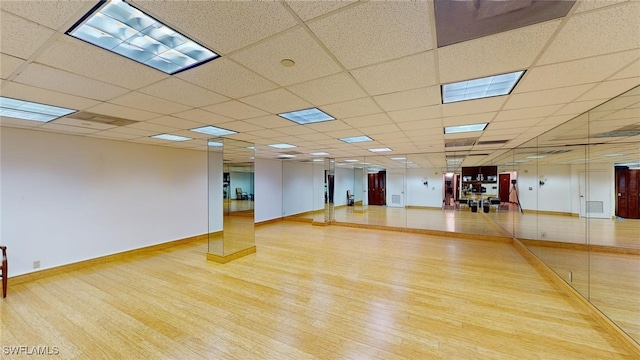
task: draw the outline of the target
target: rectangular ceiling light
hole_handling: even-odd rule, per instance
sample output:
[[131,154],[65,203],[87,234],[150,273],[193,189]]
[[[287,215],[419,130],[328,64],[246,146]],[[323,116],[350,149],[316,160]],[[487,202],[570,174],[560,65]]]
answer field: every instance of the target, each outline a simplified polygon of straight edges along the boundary
[[367,136],[354,136],[356,137],[352,137],[340,138],[341,141],[348,143],[353,143],[364,142],[373,141],[372,139]]
[[329,155],[329,153],[327,152],[313,152],[315,153],[310,153],[310,155],[315,156],[322,156]]
[[74,113],[76,110],[31,102],[4,97],[0,97],[0,116],[33,121],[46,122]]
[[335,118],[331,116],[316,108],[307,109],[284,113],[278,114],[279,116],[297,123],[302,125],[307,124],[335,120]]
[[132,6],[122,0],[110,0],[103,6],[97,6],[70,29],[66,33],[72,36],[169,74],[173,74],[194,67],[220,56]]
[[450,134],[470,132],[484,131],[489,123],[480,123],[478,124],[470,124],[466,125],[454,126],[445,127],[444,129],[444,133],[446,134]]
[[150,136],[151,138],[162,139],[160,140],[178,141],[182,141],[193,140],[192,138],[175,135],[167,134],[157,134],[159,135]]
[[498,75],[465,81],[442,85],[442,103],[444,104],[462,101],[505,95],[510,94],[517,83],[524,73],[524,71],[518,71],[516,72]]
[[221,136],[234,134],[238,133],[233,131],[220,128],[213,126],[205,126],[198,128],[190,129],[190,131],[201,133],[214,136]]
[[294,145],[283,143],[279,144],[274,144],[268,145],[268,146],[279,149],[284,149],[295,148],[296,146]]
[[223,143],[214,141],[208,141],[207,144],[209,147],[223,147],[224,145]]
[[371,148],[373,149],[368,149],[369,151],[374,152],[388,152],[393,151],[389,148]]

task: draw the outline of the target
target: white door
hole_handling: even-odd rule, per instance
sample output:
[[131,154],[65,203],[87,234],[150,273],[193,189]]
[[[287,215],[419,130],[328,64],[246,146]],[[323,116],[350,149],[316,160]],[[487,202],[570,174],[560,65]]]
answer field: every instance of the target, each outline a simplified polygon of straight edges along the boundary
[[404,207],[405,197],[405,178],[404,169],[400,170],[396,169],[387,169],[386,185],[387,199],[387,206],[392,207]]
[[595,218],[611,218],[611,193],[610,195],[611,184],[610,173],[606,171],[590,171],[588,172],[580,172],[579,176],[580,182],[579,186],[580,206],[580,217]]

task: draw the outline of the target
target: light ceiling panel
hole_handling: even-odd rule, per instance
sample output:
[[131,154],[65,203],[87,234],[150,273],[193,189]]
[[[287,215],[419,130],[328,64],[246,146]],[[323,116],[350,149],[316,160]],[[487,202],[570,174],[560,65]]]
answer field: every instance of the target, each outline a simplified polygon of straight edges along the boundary
[[[400,133],[400,128],[395,124],[388,124],[386,125],[369,126],[363,127],[359,127],[358,130],[365,134],[369,136],[374,135]],[[403,132],[401,137],[406,137]],[[379,136],[375,136],[378,138],[383,138]]]
[[145,122],[139,122],[134,124],[128,125],[125,127],[129,128],[143,130],[152,132],[156,133],[153,135],[160,134],[170,134],[174,132],[180,130],[175,128],[162,125]]
[[637,85],[640,84],[640,72],[638,77],[632,78],[628,78],[617,80],[606,81],[598,84],[575,100],[577,101],[600,100],[607,100],[619,95]]
[[34,63],[30,65],[15,78],[16,82],[76,96],[105,101],[128,92],[128,90],[124,88],[98,81],[60,70]]
[[181,26],[187,29],[181,32],[215,51],[223,54],[227,54],[292,27],[297,25],[297,21],[287,10],[283,5],[278,2],[263,1],[257,2],[231,1],[201,1],[189,2],[188,7],[181,1],[156,2],[134,0],[133,4],[167,23],[177,27]]
[[62,93],[13,82],[7,82],[3,84],[2,91],[2,95],[13,98],[27,100],[35,102],[48,104],[56,106],[79,110],[84,110],[100,103],[98,101],[77,96],[69,95]]
[[473,114],[477,113],[494,112],[500,110],[505,102],[510,97],[506,96],[500,96],[498,97],[494,97],[449,103],[442,105],[442,115],[447,117]]
[[294,135],[296,136],[306,134],[311,134],[316,133],[316,131],[306,126],[294,125],[293,126],[281,127],[277,129],[278,131],[288,135]]
[[398,123],[398,127],[402,130],[407,132],[408,135],[417,130],[425,130],[425,132],[420,131],[421,135],[432,134],[439,134],[439,136],[443,135],[443,122],[439,119],[432,119],[430,120],[423,120],[404,122]]
[[290,91],[313,104],[318,106],[346,101],[365,97],[367,94],[346,72],[340,73],[317,79],[294,85],[287,87]]
[[496,116],[497,112],[489,112],[491,113],[486,113],[467,115],[451,117],[444,117],[442,120],[444,126],[454,126],[470,124],[486,123],[490,123]]
[[174,77],[170,77],[138,90],[138,91],[164,99],[195,107],[202,107],[222,102],[229,100],[229,97],[224,96]]
[[530,26],[473,40],[451,45],[438,49],[440,81],[446,83],[472,79],[514,71],[526,69],[530,67],[559,25],[559,20]]
[[72,126],[61,124],[57,124],[53,122],[49,122],[51,123],[46,123],[39,127],[38,126],[38,130],[57,132],[61,133],[70,134],[85,134],[94,133],[100,130],[94,129],[86,127],[80,127]]
[[532,108],[525,108],[513,110],[504,110],[498,113],[493,121],[509,121],[525,119],[541,119],[546,117],[554,113],[563,107],[561,103],[560,105],[553,105],[543,106]]
[[306,21],[336,10],[356,2],[356,0],[332,1],[309,1],[287,0],[286,3],[301,19]]
[[0,116],[0,126],[14,127],[23,128],[34,128],[43,125],[43,122],[25,120],[21,119],[12,118],[4,117]]
[[526,92],[570,86],[598,82],[607,78],[629,64],[637,59],[638,50],[609,54],[595,57],[548,65],[534,67],[527,72],[515,88],[513,93],[517,94],[522,92]]
[[265,129],[267,130],[254,131],[250,131],[246,133],[253,135],[263,139],[271,138],[275,138],[284,136],[285,134],[282,133],[278,131],[269,129]]
[[161,125],[174,128],[183,129],[188,129],[202,127],[202,123],[175,117],[171,116],[163,116],[154,119],[148,120],[149,123]]
[[418,108],[388,112],[389,116],[396,122],[400,123],[401,122],[430,119],[442,117],[442,105],[433,105],[435,106],[430,106]]
[[1,6],[3,11],[7,11],[29,20],[47,27],[54,30],[67,30],[65,26],[75,21],[95,5],[90,2],[78,1],[57,1],[35,0],[29,1],[3,1]]
[[386,113],[379,113],[377,114],[373,114],[362,116],[342,119],[345,123],[353,127],[358,128],[366,126],[373,126],[393,124],[394,123],[389,117]]
[[[4,11],[0,11],[0,42],[2,45],[1,49],[2,53],[23,59],[28,59],[51,37],[56,33],[52,30]],[[4,8],[4,0],[2,4]]]
[[391,111],[421,107],[432,105],[440,104],[441,100],[441,91],[439,86],[430,86],[421,88],[397,92],[374,96],[374,100],[386,111]]
[[235,120],[218,114],[211,113],[211,112],[199,109],[193,109],[187,111],[175,114],[173,116],[202,123],[205,124],[209,124],[213,125],[218,123],[229,122]]
[[331,121],[309,124],[305,125],[319,132],[337,131],[344,130],[352,129],[352,127],[340,120]]
[[608,79],[609,80],[621,79],[633,77],[637,77],[640,72],[640,60],[636,60],[619,71]]
[[325,134],[317,132],[309,134],[302,134],[298,135],[298,137],[306,141],[318,141],[329,140],[332,138],[331,137]]
[[159,114],[168,115],[189,110],[191,107],[171,101],[138,92],[133,91],[116,98],[109,100],[109,103],[111,103],[123,106],[134,108],[141,110],[152,111]]
[[292,122],[276,115],[267,115],[269,116],[264,116],[256,118],[246,119],[245,121],[262,127],[271,129],[276,128],[287,127],[292,126]]
[[413,54],[432,49],[431,21],[428,2],[384,2],[376,1],[363,3],[309,23],[309,27],[331,51],[346,68],[351,69]]
[[566,105],[552,115],[571,115],[569,114],[577,115],[589,110],[602,103],[604,101],[602,100],[594,100],[579,102],[574,102]]
[[107,115],[111,116],[118,117],[130,120],[141,121],[147,120],[162,116],[159,114],[150,112],[131,108],[113,104],[105,103],[101,103],[101,104],[88,108],[87,111],[99,114]]
[[158,134],[158,132],[153,130],[147,130],[143,129],[133,128],[129,126],[122,126],[120,127],[116,127],[110,130],[111,131],[116,133],[120,133],[130,135],[133,137],[131,138],[147,137]]
[[[266,41],[231,55],[233,59],[266,78],[280,85],[285,86],[306,81],[339,72],[341,68],[303,27],[298,27]],[[282,59],[289,59],[295,62],[295,66],[287,67],[280,64]]]
[[108,139],[119,140],[129,140],[138,138],[141,136],[129,134],[116,132],[112,131],[102,131],[94,133],[93,133],[88,136],[95,137]]
[[254,94],[270,90],[276,88],[276,84],[264,78],[244,67],[227,58],[223,57],[176,75],[177,77],[196,85],[206,88],[210,90],[232,98],[237,98]]
[[526,129],[537,124],[541,121],[539,118],[535,118],[531,119],[527,119],[504,121],[495,121],[490,123],[488,130],[516,130],[522,132]]
[[578,14],[571,16],[539,60],[538,64],[548,64],[634,49],[638,49],[640,45],[640,28],[637,21],[640,16],[640,1],[631,1],[624,4],[591,12]]
[[352,70],[351,73],[370,95],[378,95],[413,89],[434,85],[436,84],[436,75],[434,59],[434,52],[430,51],[413,55],[390,61]]
[[24,60],[11,56],[3,54],[0,54],[0,78],[4,79],[8,79],[24,62]]
[[313,107],[312,104],[302,99],[283,88],[281,88],[246,97],[240,99],[241,101],[263,110],[274,114],[305,109]]
[[216,125],[221,128],[238,132],[242,132],[257,131],[262,130],[265,128],[260,126],[250,123],[243,121],[232,121],[234,122],[223,123]]
[[87,121],[78,119],[68,118],[63,117],[50,122],[53,124],[74,126],[77,127],[82,127],[95,130],[93,131],[100,131],[112,129],[116,125],[112,125],[94,122]]
[[232,100],[204,107],[203,109],[217,114],[223,115],[230,118],[235,119],[245,119],[258,117],[268,115],[268,113],[264,111],[254,107],[238,101]]
[[514,94],[509,97],[503,109],[510,110],[529,107],[569,103],[595,86],[592,84],[586,84],[584,85],[572,86],[568,87],[545,90],[524,93]]
[[322,106],[322,110],[336,118],[349,118],[382,112],[381,108],[369,97],[358,99]]

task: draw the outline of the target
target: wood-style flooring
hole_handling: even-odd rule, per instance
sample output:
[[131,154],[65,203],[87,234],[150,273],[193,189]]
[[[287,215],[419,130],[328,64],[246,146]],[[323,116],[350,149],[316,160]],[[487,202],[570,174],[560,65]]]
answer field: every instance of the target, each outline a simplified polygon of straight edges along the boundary
[[[258,252],[224,265],[205,261],[207,243],[190,243],[100,265],[91,266],[10,287],[8,298],[0,300],[1,346],[46,346],[58,348],[60,359],[556,359],[632,359],[621,345],[563,292],[544,278],[508,243],[471,240],[335,226],[324,227],[285,221],[256,227]],[[34,358],[27,356],[9,356],[2,352],[2,358]]]

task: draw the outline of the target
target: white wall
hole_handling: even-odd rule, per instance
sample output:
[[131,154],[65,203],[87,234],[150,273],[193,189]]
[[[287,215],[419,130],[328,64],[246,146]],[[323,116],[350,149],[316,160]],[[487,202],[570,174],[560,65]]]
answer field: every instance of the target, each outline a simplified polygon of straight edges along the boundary
[[[518,170],[518,180],[517,185],[519,190],[518,194],[522,208],[525,210],[533,210],[557,212],[572,213],[572,202],[573,192],[578,190],[573,189],[572,172],[570,165],[542,165],[524,166]],[[545,185],[539,185],[541,175]]]
[[287,216],[312,211],[313,207],[313,180],[314,172],[312,163],[306,163],[290,161],[283,161],[282,166],[282,202],[283,216]]
[[283,172],[282,161],[278,160],[263,159],[255,158],[255,193],[254,216],[256,222],[260,222],[275,219],[282,217],[283,213],[282,201],[283,197],[283,178],[282,176]]
[[[406,177],[407,189],[406,206],[442,207],[442,196],[443,190],[442,175],[443,174],[436,169],[430,168],[432,169],[406,169]],[[428,187],[423,184],[425,180],[428,181]]]
[[11,264],[10,276],[33,272],[33,261],[39,260],[43,269],[206,233],[207,229],[207,167],[206,152],[155,146],[3,127],[1,137],[2,145],[1,221],[0,242],[7,246]]
[[347,205],[347,200],[346,191],[349,190],[354,194],[354,170],[352,169],[336,167],[335,171],[334,194],[334,205],[336,206]]
[[254,194],[254,177],[253,173],[249,172],[230,172],[230,189],[231,199],[236,199],[236,188],[241,188],[244,193],[250,194]]

